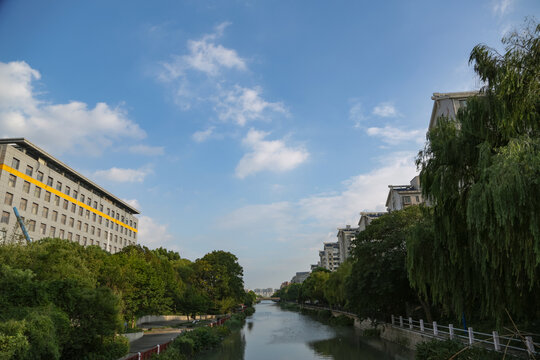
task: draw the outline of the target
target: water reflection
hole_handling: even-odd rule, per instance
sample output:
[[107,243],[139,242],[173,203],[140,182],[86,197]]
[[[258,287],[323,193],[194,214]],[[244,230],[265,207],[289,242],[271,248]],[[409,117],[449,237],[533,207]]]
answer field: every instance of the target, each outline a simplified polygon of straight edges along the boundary
[[256,313],[248,319],[245,328],[230,335],[218,349],[208,353],[199,355],[198,360],[282,360],[332,359],[336,360],[361,359],[365,360],[380,359],[408,360],[413,358],[412,353],[394,344],[377,339],[366,339],[360,337],[358,331],[351,327],[332,327],[321,323],[309,317],[296,312],[284,311],[278,305],[271,302],[262,302],[256,306]]

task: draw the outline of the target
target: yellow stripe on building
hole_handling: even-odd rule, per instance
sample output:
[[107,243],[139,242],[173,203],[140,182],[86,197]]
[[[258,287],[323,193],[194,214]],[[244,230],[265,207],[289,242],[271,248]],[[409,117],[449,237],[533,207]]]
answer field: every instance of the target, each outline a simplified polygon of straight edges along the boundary
[[17,170],[16,170],[5,164],[0,164],[0,169],[12,174],[37,186],[77,205],[115,223],[136,233],[138,232],[138,230],[122,222],[91,207],[43,183]]

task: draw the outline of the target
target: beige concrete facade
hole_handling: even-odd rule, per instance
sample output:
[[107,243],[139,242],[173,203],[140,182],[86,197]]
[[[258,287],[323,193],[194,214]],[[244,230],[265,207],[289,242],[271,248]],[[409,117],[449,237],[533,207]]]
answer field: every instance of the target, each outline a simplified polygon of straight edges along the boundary
[[342,263],[350,256],[351,246],[351,241],[356,235],[358,231],[358,228],[352,228],[349,224],[344,228],[338,228],[338,232],[337,235],[339,247],[340,263]]
[[400,210],[408,206],[421,204],[425,202],[423,198],[419,181],[419,177],[417,176],[411,180],[410,185],[389,185],[389,191],[386,203],[386,205],[388,212]]
[[8,241],[15,230],[20,233],[13,210],[15,206],[23,218],[30,237],[35,240],[47,237],[54,237],[71,240],[83,245],[97,245],[112,253],[119,251],[125,246],[137,243],[138,220],[135,216],[139,211],[113,195],[25,139],[0,139],[0,242]]
[[459,109],[460,108],[465,106],[466,102],[469,97],[478,95],[480,93],[476,91],[470,91],[466,92],[438,93],[433,93],[432,99],[434,102],[430,121],[428,130],[431,130],[437,123],[437,119],[442,116],[447,117],[451,119],[455,117]]

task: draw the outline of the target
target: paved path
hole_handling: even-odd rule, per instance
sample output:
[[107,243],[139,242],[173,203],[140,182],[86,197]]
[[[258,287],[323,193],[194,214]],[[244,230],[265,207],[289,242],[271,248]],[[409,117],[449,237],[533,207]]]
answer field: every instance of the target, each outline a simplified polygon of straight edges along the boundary
[[173,331],[165,331],[156,333],[152,333],[146,334],[141,338],[130,343],[130,354],[144,351],[152,348],[159,344],[162,344],[170,341],[178,336],[183,331],[181,330],[177,329]]

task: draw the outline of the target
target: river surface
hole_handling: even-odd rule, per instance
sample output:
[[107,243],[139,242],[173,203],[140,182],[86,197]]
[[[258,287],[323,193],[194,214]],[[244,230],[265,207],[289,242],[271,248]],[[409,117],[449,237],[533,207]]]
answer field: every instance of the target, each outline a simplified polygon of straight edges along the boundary
[[277,304],[270,301],[264,301],[256,305],[256,313],[247,319],[245,326],[239,331],[233,332],[222,344],[219,348],[198,356],[196,360],[305,360],[309,359],[362,360],[412,360],[414,356],[412,352],[398,345],[375,338],[367,338],[361,337],[359,331],[353,327],[337,327],[326,325],[298,312],[283,310]]

